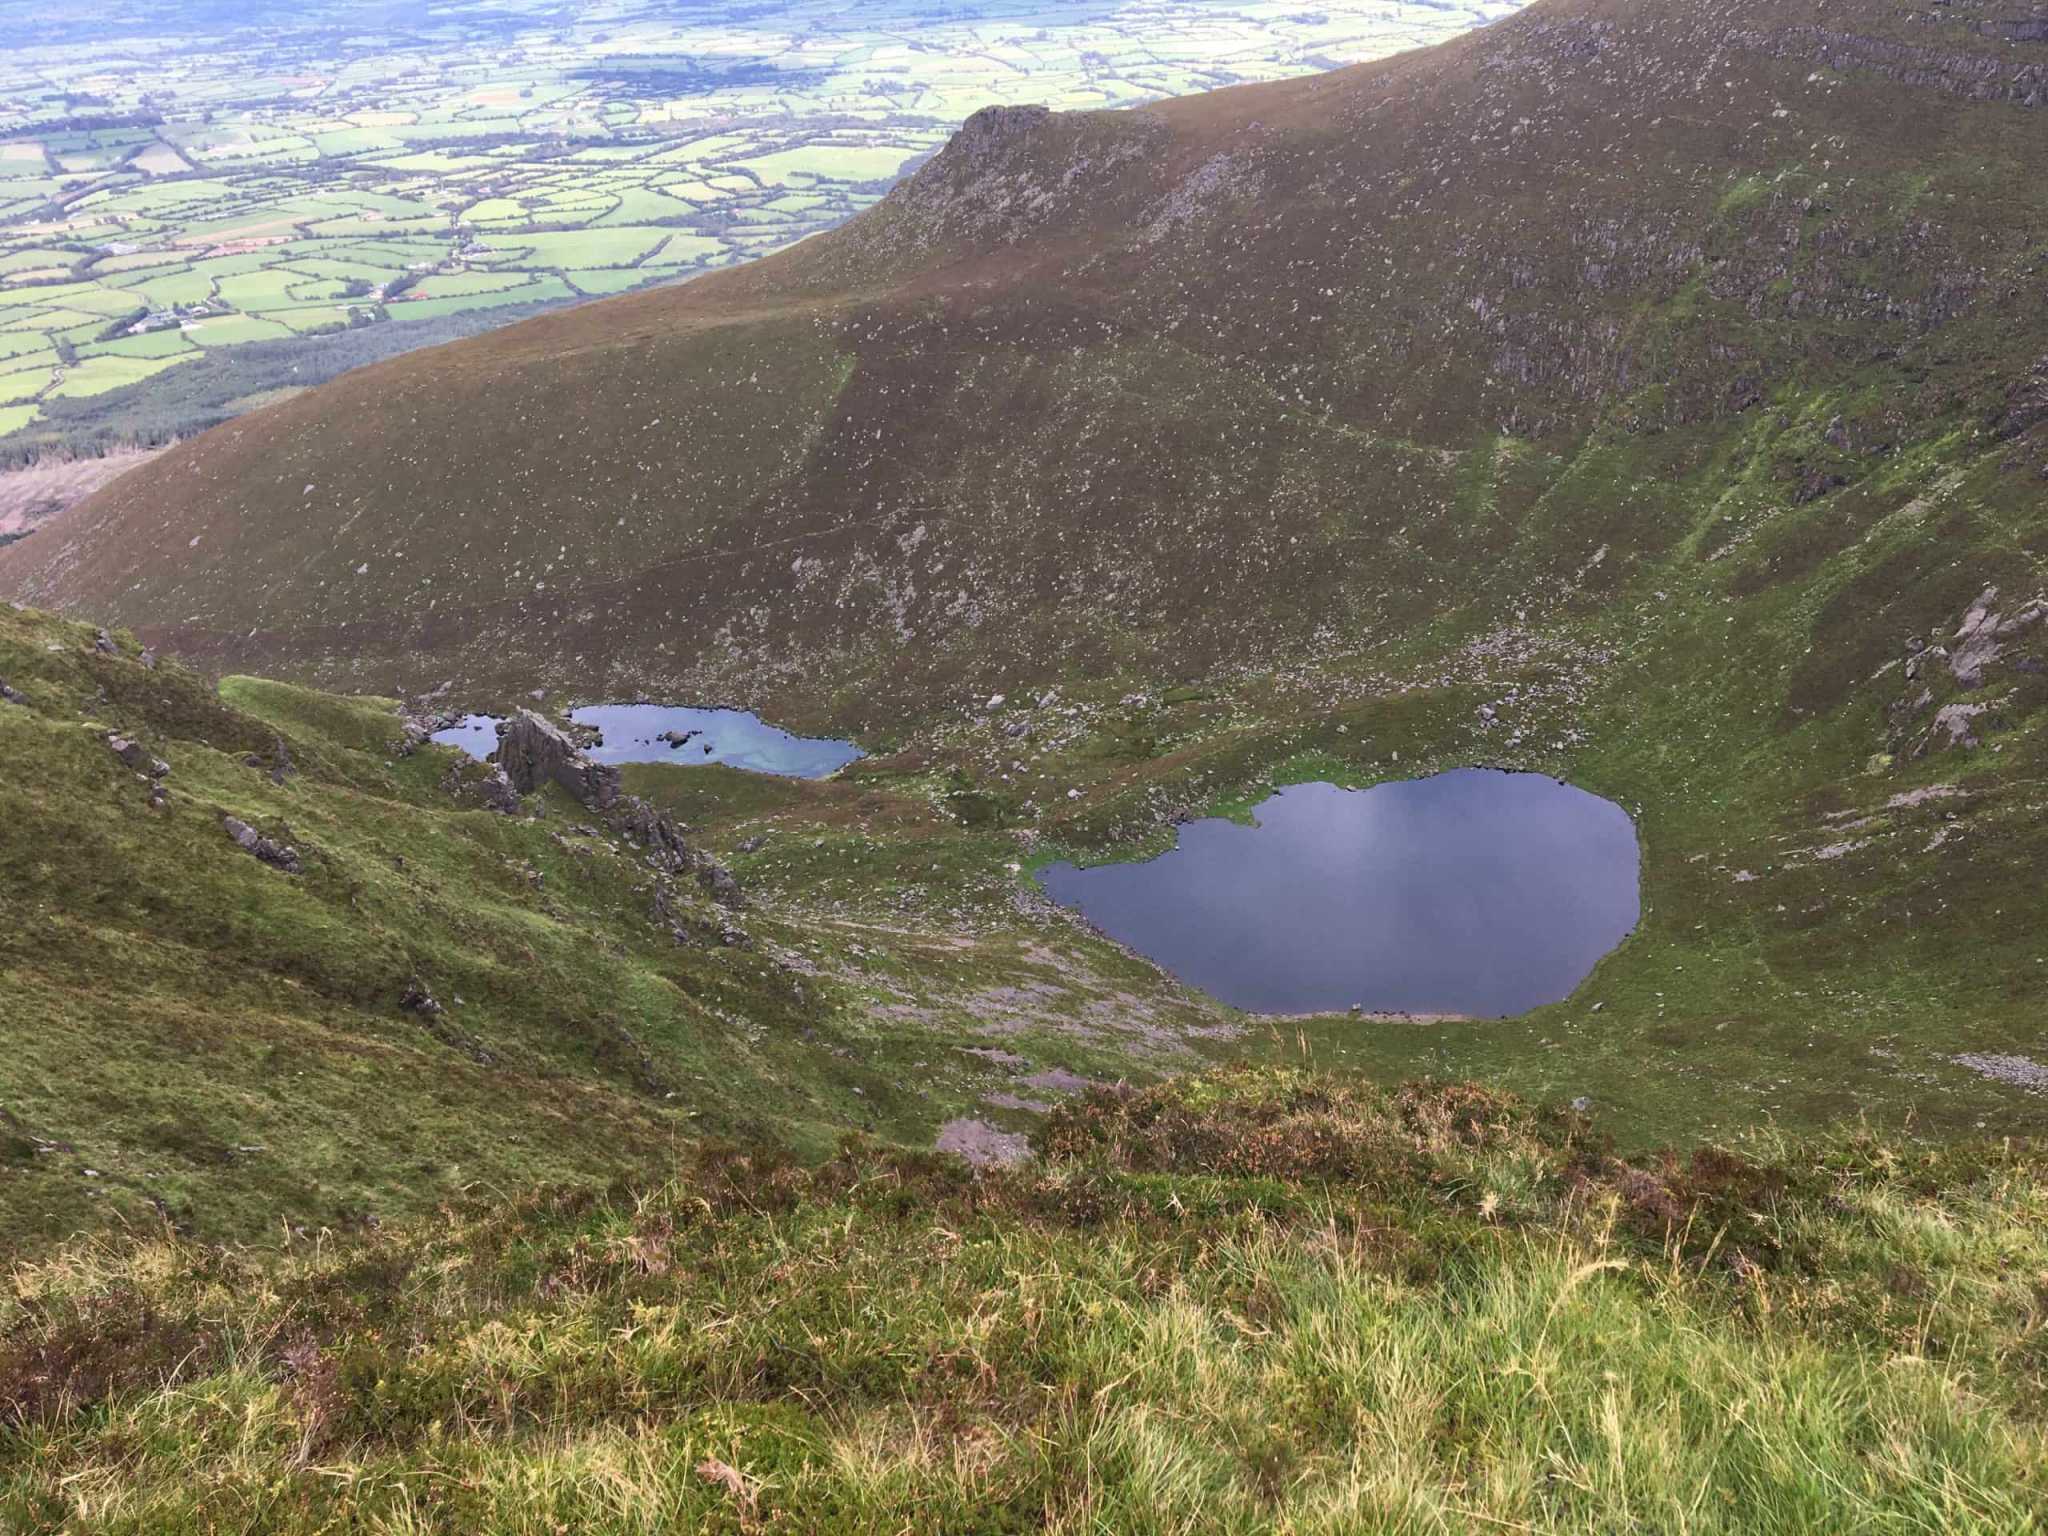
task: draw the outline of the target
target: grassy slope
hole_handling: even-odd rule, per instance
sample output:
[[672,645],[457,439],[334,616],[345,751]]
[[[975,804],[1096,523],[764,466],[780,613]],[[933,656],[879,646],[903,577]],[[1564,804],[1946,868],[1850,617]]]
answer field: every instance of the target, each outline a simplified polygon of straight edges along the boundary
[[[925,1142],[950,1110],[973,1106],[1000,1074],[964,1049],[976,1029],[920,1005],[927,989],[971,999],[977,985],[1031,974],[1008,941],[981,950],[953,926],[930,934],[900,911],[889,933],[820,930],[861,949],[862,977],[903,1005],[889,1020],[852,1005],[849,984],[806,959],[813,923],[758,908],[738,916],[754,946],[680,945],[651,920],[650,876],[630,846],[593,833],[582,810],[550,795],[540,817],[506,818],[464,805],[444,786],[457,754],[439,747],[399,756],[400,723],[389,701],[347,700],[245,678],[214,687],[170,661],[147,669],[131,639],[102,655],[89,627],[0,607],[0,674],[28,703],[0,703],[0,877],[0,1024],[10,1065],[0,1111],[0,1240],[12,1243],[164,1215],[207,1236],[356,1225],[425,1211],[459,1190],[660,1167],[701,1134],[766,1139],[822,1152],[849,1125]],[[1008,1041],[1013,1070],[1142,1066],[1142,1053],[1057,1039]],[[229,813],[299,848],[307,872],[291,878],[242,853],[222,832]],[[1156,999],[1162,1053],[1174,1023],[1213,1017],[1096,944],[1132,992]],[[104,743],[110,729],[138,740],[173,767],[163,810]],[[934,818],[919,802],[876,790],[865,802],[912,827]],[[716,932],[726,915],[685,894],[676,917]],[[400,1005],[416,979],[448,1009],[430,1020]],[[665,799],[701,771],[653,771],[646,786]],[[281,739],[296,769],[279,785],[269,771]]]
[[1914,1152],[1868,1137],[1782,1141],[1635,1166],[1613,1159],[1578,1121],[1468,1086],[1414,1086],[1392,1094],[1303,1075],[1239,1073],[1088,1100],[1050,1122],[1035,1169],[975,1180],[954,1165],[854,1144],[816,1170],[712,1152],[660,1187],[471,1206],[426,1229],[248,1254],[158,1240],[78,1248],[17,1272],[0,1339],[0,1515],[21,1527],[131,1532],[1180,1531],[2023,1532],[2041,1529],[2048,1447],[2041,1430],[2048,1173],[2037,1148],[1999,1143]]

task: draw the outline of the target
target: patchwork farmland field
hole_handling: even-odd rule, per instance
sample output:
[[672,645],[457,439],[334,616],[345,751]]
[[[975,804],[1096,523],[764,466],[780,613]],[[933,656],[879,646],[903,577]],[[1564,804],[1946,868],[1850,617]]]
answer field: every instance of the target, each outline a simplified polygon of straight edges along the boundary
[[292,11],[126,0],[71,14],[0,0],[0,372],[0,464],[172,439],[273,394],[411,347],[449,339],[549,307],[685,278],[798,241],[859,211],[982,105],[1040,101],[1060,108],[1113,107],[1240,82],[1315,71],[1440,40],[1515,9],[1508,1],[1332,0],[1309,11],[1279,0],[1045,4],[1042,0],[869,0],[858,7],[785,1],[677,6],[621,0],[573,8],[467,0],[426,11],[319,1]]

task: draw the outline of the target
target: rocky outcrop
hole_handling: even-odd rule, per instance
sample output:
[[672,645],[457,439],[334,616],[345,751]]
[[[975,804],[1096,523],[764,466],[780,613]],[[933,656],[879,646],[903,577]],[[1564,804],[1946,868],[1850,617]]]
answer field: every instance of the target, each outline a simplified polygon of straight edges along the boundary
[[1963,47],[1940,49],[1821,26],[1797,26],[1774,32],[1734,31],[1729,38],[1731,43],[1775,57],[1808,62],[1840,72],[1866,71],[1906,86],[1962,99],[2038,108],[2048,103],[2048,63],[2018,63],[2009,56]]
[[744,895],[735,877],[724,867],[708,859],[702,859],[699,864],[697,875],[699,883],[714,900],[727,907],[737,908],[744,905]]
[[1970,749],[1980,744],[1974,729],[1974,721],[1985,712],[1985,705],[1970,703],[1954,703],[1942,707],[1935,715],[1930,740],[1941,745]]
[[139,743],[116,734],[110,734],[106,739],[108,748],[131,770],[151,780],[160,780],[172,772],[169,764],[153,756]]
[[679,872],[690,865],[693,855],[672,817],[639,797],[628,796],[618,803],[607,820],[609,826],[628,841],[646,851],[655,867],[669,873]]
[[665,876],[692,872],[700,886],[719,904],[736,909],[745,905],[744,895],[734,875],[714,860],[690,848],[672,817],[639,797],[628,796],[619,801],[607,819],[608,825],[625,839],[646,851],[649,863]]
[[258,769],[268,769],[272,784],[282,785],[297,769],[284,739],[276,735],[271,756],[267,759],[260,754],[252,753],[245,756],[244,761],[245,766]]
[[2048,355],[2036,361],[2026,377],[2013,385],[2008,391],[2005,410],[1995,429],[2001,439],[2019,438],[2048,421]]
[[497,759],[516,792],[531,793],[550,781],[558,785],[588,809],[603,811],[618,803],[621,791],[620,769],[594,762],[558,727],[531,710],[522,709],[501,727]]
[[497,814],[518,815],[521,809],[520,797],[502,766],[494,763],[487,765],[481,775],[475,774],[475,764],[465,760],[452,763],[442,780],[442,789],[457,801],[469,801]]
[[1954,637],[1948,662],[1956,682],[1967,690],[1982,687],[1986,669],[2000,661],[2014,640],[2040,625],[2048,615],[2048,603],[2036,598],[2001,619],[1998,608],[1999,592],[1997,587],[1988,587],[1967,612]]
[[224,816],[222,824],[225,831],[236,844],[255,858],[290,875],[302,874],[303,865],[299,854],[294,848],[259,833],[252,827],[232,816]]
[[2048,600],[2038,597],[2016,605],[2002,601],[1998,586],[1989,586],[1968,606],[1955,630],[1944,640],[1908,639],[1902,670],[1907,688],[1889,705],[1890,749],[1914,757],[1951,749],[1974,750],[1989,732],[2009,726],[2019,714],[2033,707],[2039,693],[2019,686],[2048,668],[2039,642],[2048,636]]
[[441,1016],[445,1010],[422,981],[416,978],[408,983],[400,999],[401,1008],[430,1018]]

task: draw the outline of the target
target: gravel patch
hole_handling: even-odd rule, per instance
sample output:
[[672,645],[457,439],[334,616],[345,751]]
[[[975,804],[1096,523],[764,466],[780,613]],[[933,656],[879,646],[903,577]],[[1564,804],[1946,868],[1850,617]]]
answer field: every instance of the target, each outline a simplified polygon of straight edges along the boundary
[[1977,1073],[1982,1077],[2035,1092],[2048,1092],[2048,1066],[2022,1055],[1973,1053],[1951,1055],[1950,1060]]
[[1009,1166],[1027,1161],[1031,1155],[1028,1138],[1022,1134],[1003,1131],[988,1122],[970,1117],[959,1117],[947,1122],[940,1128],[935,1145],[937,1150],[957,1154],[976,1167]]

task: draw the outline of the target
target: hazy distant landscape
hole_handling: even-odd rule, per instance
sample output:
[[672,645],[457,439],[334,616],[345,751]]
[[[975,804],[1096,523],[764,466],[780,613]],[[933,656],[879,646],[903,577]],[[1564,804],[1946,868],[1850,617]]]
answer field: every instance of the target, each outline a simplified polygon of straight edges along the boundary
[[324,2],[302,8],[179,6],[145,0],[66,15],[38,6],[0,3],[0,359],[0,465],[167,440],[362,363],[566,303],[674,280],[765,254],[857,213],[979,106],[1002,101],[1100,108],[1317,70],[1440,40],[1515,9],[1501,0],[1439,5],[1346,0],[1309,9],[1268,0],[1221,8],[1185,0],[1145,4],[926,3],[665,5],[634,0],[575,9],[479,0],[427,9]]

